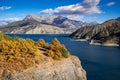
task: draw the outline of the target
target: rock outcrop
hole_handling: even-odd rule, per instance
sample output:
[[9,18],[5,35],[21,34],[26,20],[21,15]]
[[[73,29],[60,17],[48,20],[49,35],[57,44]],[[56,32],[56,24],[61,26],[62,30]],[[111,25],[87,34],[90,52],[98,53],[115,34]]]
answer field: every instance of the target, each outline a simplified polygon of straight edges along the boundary
[[0,80],[86,80],[86,73],[84,69],[82,67],[80,63],[80,61],[77,57],[73,56],[69,56],[71,57],[65,59],[59,60],[45,59],[47,60],[43,63],[45,64],[38,65],[32,68],[26,70],[22,72],[17,73],[13,73],[8,70],[4,70],[1,76],[0,75]]

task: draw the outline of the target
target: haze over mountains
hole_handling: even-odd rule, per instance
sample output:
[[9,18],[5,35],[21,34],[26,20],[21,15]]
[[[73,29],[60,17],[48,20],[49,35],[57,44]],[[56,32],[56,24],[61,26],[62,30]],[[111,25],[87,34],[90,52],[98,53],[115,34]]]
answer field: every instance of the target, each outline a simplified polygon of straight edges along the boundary
[[120,17],[116,19],[112,19],[105,22],[101,24],[99,24],[92,26],[88,26],[82,27],[76,31],[72,34],[69,36],[76,38],[84,39],[88,39],[91,40],[92,38],[92,43],[91,44],[97,43],[99,46],[100,44],[107,45],[113,45],[114,46],[115,45],[116,46],[120,44]]
[[71,20],[65,17],[59,16],[47,16],[49,17],[42,16],[38,16],[31,14],[32,15],[27,15],[23,20],[10,23],[9,24],[4,26],[0,28],[0,31],[4,33],[19,33],[24,34],[22,33],[35,34],[48,33],[49,35],[49,33],[53,34],[66,33],[70,33],[74,31],[82,26],[88,25],[91,26],[89,25],[94,25],[98,23],[94,22],[88,22],[88,23],[86,22]]

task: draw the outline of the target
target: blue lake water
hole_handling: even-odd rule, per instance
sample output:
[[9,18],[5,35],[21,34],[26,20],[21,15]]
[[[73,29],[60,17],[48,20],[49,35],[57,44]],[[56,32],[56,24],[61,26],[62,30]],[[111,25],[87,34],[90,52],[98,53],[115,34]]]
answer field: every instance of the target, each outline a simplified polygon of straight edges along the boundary
[[[53,34],[47,35],[49,34],[32,34],[34,35],[30,34],[29,35],[27,34],[17,34],[19,35],[15,35],[23,38],[30,38],[36,41],[38,41],[38,39],[43,38],[46,42],[50,43],[51,42],[53,38],[58,38],[62,44],[63,43],[65,45],[72,55],[75,55],[79,57],[81,61],[83,68],[86,70],[87,74],[87,80],[120,80],[120,47],[112,47],[96,46],[92,46],[87,43],[89,42],[85,42],[75,41],[67,36],[69,36],[70,35],[65,35],[59,34],[55,35]],[[10,36],[15,36],[12,34],[10,34]]]

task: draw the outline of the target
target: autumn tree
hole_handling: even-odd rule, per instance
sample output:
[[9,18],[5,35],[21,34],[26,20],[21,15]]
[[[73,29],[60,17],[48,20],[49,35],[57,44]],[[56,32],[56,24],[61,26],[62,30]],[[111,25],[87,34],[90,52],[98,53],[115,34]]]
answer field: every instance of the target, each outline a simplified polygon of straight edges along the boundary
[[43,39],[39,39],[37,43],[36,41],[36,46],[44,48],[47,48],[48,46],[48,45]]
[[66,58],[68,57],[69,53],[65,47],[63,47],[65,46],[61,44],[57,38],[54,38],[50,45],[49,44],[49,49],[46,51],[49,53],[46,53],[54,59],[59,59],[63,57]]

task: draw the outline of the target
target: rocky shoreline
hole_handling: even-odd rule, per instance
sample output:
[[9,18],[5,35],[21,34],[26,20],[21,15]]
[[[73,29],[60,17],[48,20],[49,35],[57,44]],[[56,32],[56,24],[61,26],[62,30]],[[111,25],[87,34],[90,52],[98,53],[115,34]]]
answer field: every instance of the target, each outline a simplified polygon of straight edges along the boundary
[[47,58],[45,63],[40,65],[38,65],[34,67],[23,71],[24,72],[16,73],[11,73],[10,71],[6,70],[4,70],[2,76],[0,76],[0,80],[87,80],[86,76],[86,72],[85,71],[82,67],[80,61],[77,57],[73,56],[70,56],[69,58],[58,60],[52,60],[51,58]]
[[113,43],[102,43],[90,41],[89,45],[90,44],[91,45],[104,46],[119,46],[119,44]]

